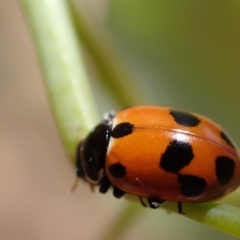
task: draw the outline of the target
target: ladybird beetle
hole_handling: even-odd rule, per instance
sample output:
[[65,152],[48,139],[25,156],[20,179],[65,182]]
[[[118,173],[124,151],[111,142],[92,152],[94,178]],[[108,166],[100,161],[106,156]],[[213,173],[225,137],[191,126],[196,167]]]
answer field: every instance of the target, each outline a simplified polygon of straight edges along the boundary
[[92,188],[98,184],[100,193],[106,193],[111,185],[113,189],[113,194],[116,198],[120,198],[127,193],[138,196],[142,204],[146,206],[141,198],[147,198],[149,208],[156,208],[164,202],[169,201],[178,202],[178,213],[183,213],[181,204],[185,202],[202,202],[216,200],[235,190],[240,185],[240,157],[233,142],[224,130],[218,125],[209,119],[197,114],[164,107],[144,106],[138,106],[121,110],[116,115],[112,112],[107,113],[102,121],[78,146],[76,157],[76,169],[77,177],[82,178],[89,183]]

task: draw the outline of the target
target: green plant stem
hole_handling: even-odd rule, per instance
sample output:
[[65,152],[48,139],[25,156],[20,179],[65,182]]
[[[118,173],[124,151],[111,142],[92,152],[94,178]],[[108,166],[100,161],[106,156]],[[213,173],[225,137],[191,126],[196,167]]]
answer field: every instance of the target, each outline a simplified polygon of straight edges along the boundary
[[97,112],[93,103],[93,98],[88,84],[87,77],[81,55],[81,51],[71,19],[68,7],[65,0],[52,1],[46,0],[21,0],[27,21],[30,27],[34,40],[44,77],[45,85],[50,102],[54,117],[66,150],[71,159],[74,157],[76,145],[81,138],[95,125],[98,120]]
[[[184,214],[181,216],[186,217],[216,229],[227,234],[240,238],[240,208],[232,206],[228,204],[225,204],[220,201],[219,202],[197,203],[183,203],[182,205]],[[169,211],[169,213],[174,213],[178,214],[177,202],[167,202],[159,208],[160,211],[165,210]],[[129,200],[137,203],[138,205],[139,199],[135,196],[130,195],[125,197]]]
[[[45,84],[51,105],[58,128],[68,154],[73,160],[76,145],[81,138],[95,125],[98,120],[97,112],[93,103],[93,98],[88,84],[83,62],[81,56],[81,52],[69,13],[67,3],[63,0],[54,1],[44,0],[20,0],[25,11],[26,18],[28,22],[34,38],[44,77]],[[216,203],[205,203],[201,204],[184,204],[184,210],[187,214],[185,216],[234,236],[240,237],[240,209],[226,204]],[[125,209],[118,221],[114,224],[112,230],[105,236],[104,240],[113,239],[126,229],[129,224],[139,212],[139,208],[130,204]],[[176,204],[170,203],[163,208],[176,212]],[[120,81],[124,76],[118,75],[117,71],[113,74],[109,73],[109,77],[120,76],[115,80]],[[104,70],[113,66],[107,60],[104,64]],[[125,91],[124,88],[119,88],[119,98],[123,100],[120,95],[125,96],[120,92]],[[127,103],[134,102],[130,95],[126,95],[128,98]],[[102,52],[96,54],[100,60]]]
[[128,228],[130,228],[130,225],[137,217],[139,215],[142,213],[141,209],[144,209],[139,205],[137,205],[133,203],[129,203],[125,205],[125,207],[121,213],[118,217],[117,220],[112,223],[109,227],[106,232],[101,239],[102,240],[114,240],[121,239],[121,237],[124,232]]
[[192,204],[184,204],[184,208],[186,212],[186,217],[187,217],[212,227],[218,230],[226,233],[233,236],[240,238],[240,209],[229,205],[218,202],[212,202],[214,203]]
[[130,106],[142,104],[146,104],[146,100],[144,95],[141,92],[138,87],[137,82],[134,81],[134,75],[131,74],[128,68],[121,57],[107,31],[101,24],[93,15],[88,7],[87,1],[69,0],[70,6],[74,19],[76,23],[76,27],[80,36],[81,40],[88,50],[94,60],[95,65],[97,66],[98,70],[101,75],[101,84],[106,87],[114,100],[121,106]]

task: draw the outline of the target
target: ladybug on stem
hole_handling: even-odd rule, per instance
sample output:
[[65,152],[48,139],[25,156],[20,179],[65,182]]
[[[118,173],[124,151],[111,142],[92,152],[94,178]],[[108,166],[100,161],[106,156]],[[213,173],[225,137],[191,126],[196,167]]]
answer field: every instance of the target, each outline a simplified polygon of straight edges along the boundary
[[116,114],[112,112],[105,114],[104,120],[79,144],[76,156],[76,171],[77,177],[82,178],[89,183],[90,187],[99,186],[100,193],[106,193],[112,185],[115,198],[120,198],[127,193],[139,196],[141,203],[146,206],[142,198],[147,198],[147,205],[151,208],[157,208],[166,201],[178,202],[178,212],[182,214],[182,202],[203,202],[216,200],[235,190],[240,184],[240,157],[233,142],[221,127],[209,119],[197,114],[164,107],[144,106],[138,106],[122,110]]

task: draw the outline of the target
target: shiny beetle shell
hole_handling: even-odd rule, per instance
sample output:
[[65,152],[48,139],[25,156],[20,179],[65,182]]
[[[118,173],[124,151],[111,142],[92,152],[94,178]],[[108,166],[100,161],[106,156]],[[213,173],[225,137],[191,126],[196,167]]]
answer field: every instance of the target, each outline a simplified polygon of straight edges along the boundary
[[[240,162],[238,153],[234,144],[222,128],[212,121],[200,115],[162,107],[133,107],[119,112],[114,118],[112,128],[113,133],[109,143],[105,164],[106,173],[112,184],[125,192],[140,196],[179,202],[198,202],[215,200],[222,197],[231,192],[239,186],[240,182]],[[120,135],[121,131],[124,132],[124,124],[128,129],[125,134]]]
[[182,213],[181,202],[201,202],[210,201],[221,198],[236,189],[240,183],[240,158],[235,145],[225,131],[218,125],[209,119],[197,114],[171,108],[147,106],[139,106],[122,110],[115,115],[111,112],[105,115],[104,119],[79,145],[76,158],[77,176],[89,182],[91,188],[97,185],[101,193],[106,193],[111,185],[113,188],[113,195],[118,198],[127,193],[139,196],[143,205],[142,197],[147,197],[150,208],[156,208],[165,201],[173,201],[178,202],[178,211]]

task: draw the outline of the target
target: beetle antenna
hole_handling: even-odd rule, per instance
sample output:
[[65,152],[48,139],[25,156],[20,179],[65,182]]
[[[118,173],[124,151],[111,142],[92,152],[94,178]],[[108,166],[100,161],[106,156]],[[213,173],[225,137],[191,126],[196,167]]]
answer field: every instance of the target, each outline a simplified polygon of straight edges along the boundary
[[76,178],[71,188],[70,189],[70,193],[73,193],[77,187],[79,179],[79,178],[77,175]]
[[95,184],[90,182],[88,183],[90,188],[93,193],[94,191]]

